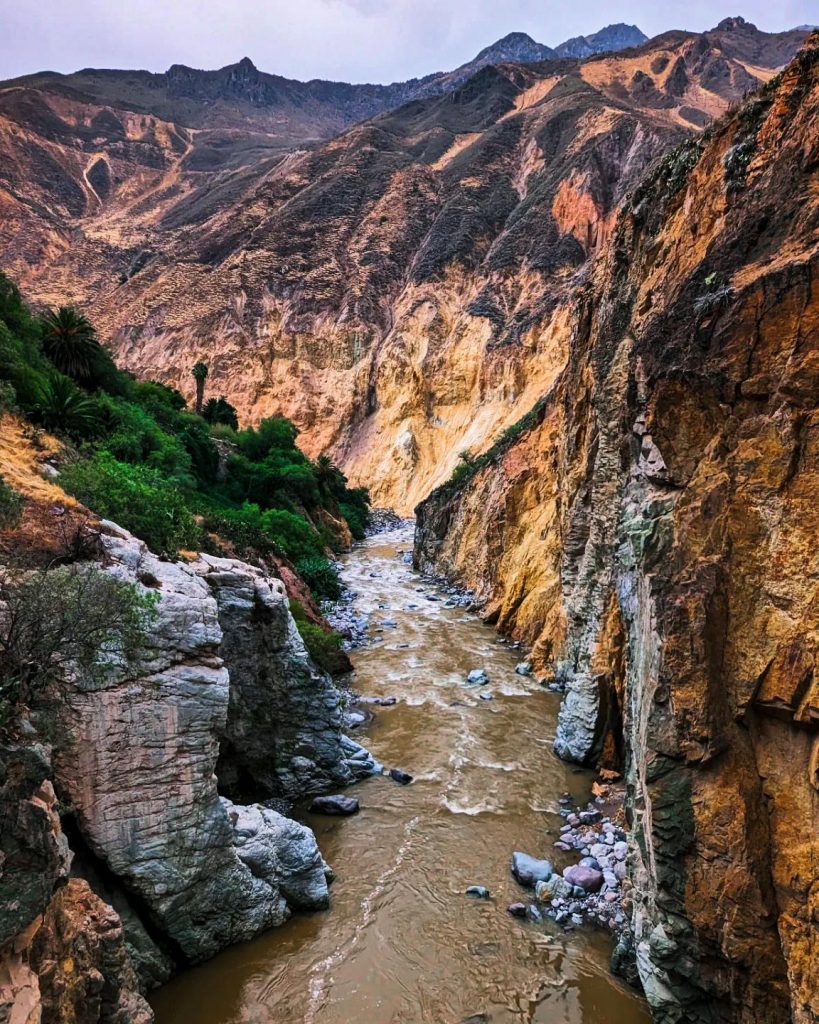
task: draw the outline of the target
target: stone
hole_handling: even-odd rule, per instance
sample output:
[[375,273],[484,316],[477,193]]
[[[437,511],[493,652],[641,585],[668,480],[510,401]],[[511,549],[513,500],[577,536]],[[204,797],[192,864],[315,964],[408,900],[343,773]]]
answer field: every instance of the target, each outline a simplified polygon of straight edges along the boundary
[[467,676],[467,683],[470,685],[477,686],[486,685],[489,681],[488,675],[483,668],[471,670]]
[[489,701],[493,700],[493,695],[490,693],[479,693],[479,699],[485,701]]
[[515,667],[515,673],[522,676],[529,676],[532,672],[532,667],[531,663],[527,661],[519,662]]
[[310,813],[336,816],[348,816],[359,812],[359,801],[355,798],[339,795],[322,795],[314,798],[309,807]]
[[538,881],[547,881],[554,873],[554,868],[550,861],[543,859],[538,859],[521,852],[514,852],[511,861],[511,871],[516,880],[525,887],[533,888]]
[[507,908],[507,913],[514,917],[526,919],[527,915],[527,905],[521,902],[517,902],[510,904]]
[[479,885],[471,885],[466,890],[466,895],[480,899],[490,899],[490,892],[486,887]]
[[392,780],[397,782],[402,785],[409,785],[413,780],[413,776],[405,771],[397,768],[391,768],[389,771],[389,775]]
[[300,797],[352,781],[341,747],[342,711],[340,694],[330,679],[312,664],[289,610],[287,595],[281,581],[242,561],[202,554],[190,567],[207,585],[216,599],[218,623],[223,634],[218,653],[229,673],[229,707],[217,768],[221,789],[229,795],[238,792],[240,775],[250,776],[266,796]]
[[591,893],[598,892],[604,883],[604,877],[601,871],[578,864],[564,868],[563,876],[571,885],[580,889],[585,893]]
[[598,871],[601,870],[601,864],[597,860],[597,859],[591,856],[585,856],[580,860],[579,865],[583,867],[588,867]]
[[615,842],[613,846],[613,851],[615,858],[619,861],[625,861],[628,853],[628,845],[624,842]]
[[315,836],[311,829],[275,811],[259,805],[244,806],[235,804],[223,797],[221,801],[232,827],[234,846],[240,859],[254,875],[276,885],[290,908],[310,910],[326,909],[329,905],[329,893],[326,874],[327,867],[319,851]]

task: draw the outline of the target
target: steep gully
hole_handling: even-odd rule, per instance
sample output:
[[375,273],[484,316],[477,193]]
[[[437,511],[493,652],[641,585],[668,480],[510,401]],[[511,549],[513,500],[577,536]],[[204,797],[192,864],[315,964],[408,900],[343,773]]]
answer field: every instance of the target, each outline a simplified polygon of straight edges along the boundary
[[[508,872],[513,849],[550,856],[561,823],[559,797],[567,790],[580,805],[587,801],[592,774],[559,761],[551,750],[560,697],[514,671],[520,657],[472,613],[460,607],[447,607],[439,591],[414,573],[399,556],[413,539],[406,529],[375,536],[345,558],[343,573],[355,596],[355,613],[369,616],[372,642],[353,653],[355,691],[368,696],[398,699],[392,707],[378,707],[365,739],[375,757],[413,772],[415,782],[404,788],[380,776],[363,781],[351,791],[363,805],[359,816],[342,820],[306,815],[325,858],[338,870],[329,914],[300,915],[248,945],[233,948],[171,981],[152,997],[158,1024],[246,1024],[263,1020],[340,1024],[351,1020],[429,1022],[469,1020],[641,1024],[649,1019],[641,999],[609,974],[610,937],[585,927],[567,932],[553,922],[514,921],[506,912],[507,904],[527,897]],[[489,686],[465,688],[466,673],[479,666],[487,670]],[[490,901],[469,899],[464,890],[476,882],[491,889]]]

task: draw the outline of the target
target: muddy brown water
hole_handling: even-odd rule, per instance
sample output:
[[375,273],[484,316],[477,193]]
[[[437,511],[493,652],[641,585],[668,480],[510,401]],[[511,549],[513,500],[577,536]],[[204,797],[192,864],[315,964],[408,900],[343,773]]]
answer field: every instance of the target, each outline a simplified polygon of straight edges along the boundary
[[[357,693],[398,698],[396,706],[377,708],[375,721],[355,734],[383,763],[412,772],[415,781],[405,788],[384,777],[372,778],[346,791],[359,797],[362,812],[345,820],[305,815],[336,875],[329,912],[295,916],[286,925],[180,975],[152,996],[158,1024],[454,1024],[467,1019],[502,1024],[649,1024],[644,1001],[609,974],[610,937],[583,927],[567,933],[554,923],[536,924],[509,917],[507,904],[528,897],[509,875],[512,850],[549,856],[560,825],[558,798],[567,789],[582,803],[588,798],[591,776],[559,761],[551,751],[559,698],[513,671],[521,656],[499,642],[495,632],[463,609],[444,607],[444,597],[403,563],[398,552],[412,547],[410,529],[375,536],[345,558],[343,571],[361,612],[371,613],[374,643],[353,653]],[[474,690],[463,686],[469,669],[485,667],[491,684]],[[489,887],[491,901],[469,899],[463,892],[472,883]],[[392,619],[397,626],[376,632],[382,619]],[[492,701],[478,699],[487,690]]]

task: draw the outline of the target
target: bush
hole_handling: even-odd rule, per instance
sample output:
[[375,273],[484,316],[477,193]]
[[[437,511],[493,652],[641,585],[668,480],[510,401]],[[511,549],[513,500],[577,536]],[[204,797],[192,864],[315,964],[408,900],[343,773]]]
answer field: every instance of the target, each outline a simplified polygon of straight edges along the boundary
[[182,493],[156,471],[147,467],[130,465],[117,460],[108,452],[103,450],[63,469],[61,485],[100,515],[113,520],[139,537],[157,554],[167,557],[174,557],[180,548],[196,547],[200,540],[200,533]]
[[334,601],[339,599],[341,595],[341,585],[338,571],[334,563],[322,556],[315,556],[308,558],[300,559],[295,562],[296,569],[307,584],[312,592],[318,599]]
[[306,560],[316,556],[321,557],[324,552],[320,537],[304,517],[284,509],[269,509],[261,515],[261,526],[269,540],[285,555],[293,561]]
[[50,683],[60,680],[66,668],[100,684],[111,675],[132,672],[142,660],[147,641],[147,630],[155,614],[156,597],[88,565],[63,567],[20,574],[0,573],[0,606],[4,607],[0,621],[0,713],[6,722],[18,707],[45,693]]
[[300,602],[291,599],[289,604],[291,613],[296,623],[299,632],[311,658],[322,671],[335,675],[349,670],[349,661],[343,650],[341,635],[334,631],[328,631],[308,619]]
[[203,513],[203,524],[206,530],[210,531],[231,542],[237,554],[244,557],[254,553],[261,555],[269,554],[276,550],[275,544],[264,528],[261,510],[258,506],[250,503],[245,503],[239,508],[224,507],[218,508],[210,507]]
[[6,412],[14,411],[16,407],[16,393],[14,387],[10,383],[0,380],[0,416]]
[[19,494],[0,477],[0,529],[7,528],[16,525],[20,517],[23,503],[22,498]]
[[339,502],[339,511],[349,526],[352,536],[359,541],[365,538],[368,516],[368,511],[366,507],[362,508],[347,502]]
[[36,409],[36,417],[48,430],[67,433],[78,439],[93,437],[100,428],[100,421],[96,404],[67,377],[55,373],[42,389]]

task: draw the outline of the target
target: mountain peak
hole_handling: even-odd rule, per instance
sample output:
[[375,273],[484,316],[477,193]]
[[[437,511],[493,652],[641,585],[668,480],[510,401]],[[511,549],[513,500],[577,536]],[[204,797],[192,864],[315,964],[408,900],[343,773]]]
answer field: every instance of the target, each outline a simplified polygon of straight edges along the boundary
[[555,48],[555,54],[560,57],[582,58],[600,53],[616,51],[640,45],[647,41],[648,37],[635,25],[631,25],[624,23],[616,23],[607,26],[587,36],[577,36],[565,41]]
[[504,61],[530,62],[548,59],[553,53],[551,48],[537,42],[524,32],[510,32],[499,40],[481,50],[472,63],[479,65]]
[[735,16],[731,17],[727,17],[720,21],[716,27],[717,30],[726,31],[733,31],[745,28],[756,30],[756,26],[749,22],[741,16]]

